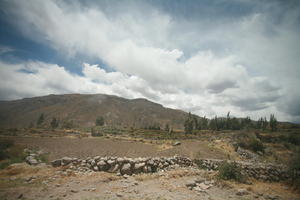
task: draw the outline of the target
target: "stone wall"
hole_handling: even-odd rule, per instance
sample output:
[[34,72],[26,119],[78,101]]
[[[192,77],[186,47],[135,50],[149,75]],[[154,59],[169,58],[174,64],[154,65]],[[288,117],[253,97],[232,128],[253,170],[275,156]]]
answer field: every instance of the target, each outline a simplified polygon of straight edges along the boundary
[[[200,159],[192,160],[188,158],[180,157],[176,157],[178,156],[168,158],[164,157],[156,158],[143,158],[109,157],[103,157],[97,156],[92,158],[82,159],[65,157],[61,159],[55,160],[51,162],[52,166],[56,167],[61,166],[66,166],[70,169],[78,171],[85,171],[89,170],[98,171],[102,171],[114,173],[119,173],[122,175],[129,175],[141,173],[151,173],[174,166],[182,167],[195,166],[209,170],[217,170],[220,165],[224,160],[212,159]],[[277,181],[284,180],[288,178],[287,168],[282,165],[268,164],[253,162],[248,162],[236,161],[237,165],[240,166],[242,174],[254,178],[265,181]],[[233,161],[227,161],[230,162],[235,162]]]
[[[265,181],[276,181],[285,180],[288,178],[287,167],[282,165],[278,165],[267,163],[248,162],[236,161],[237,164],[241,169],[242,174],[246,175],[246,176]],[[212,159],[197,159],[199,160],[194,160],[194,161],[199,167],[210,170],[217,170],[220,165],[224,160]],[[235,162],[233,161],[227,161],[230,162]]]
[[120,158],[112,157],[103,157],[97,156],[93,158],[82,159],[65,157],[61,159],[55,160],[51,162],[52,166],[56,167],[61,166],[68,166],[69,169],[75,169],[79,171],[91,170],[96,171],[104,171],[113,173],[117,173],[129,175],[135,174],[143,172],[144,173],[150,173],[173,166],[177,165],[183,167],[191,166],[195,165],[190,158],[185,158],[181,157],[159,158],[126,158],[118,157]]

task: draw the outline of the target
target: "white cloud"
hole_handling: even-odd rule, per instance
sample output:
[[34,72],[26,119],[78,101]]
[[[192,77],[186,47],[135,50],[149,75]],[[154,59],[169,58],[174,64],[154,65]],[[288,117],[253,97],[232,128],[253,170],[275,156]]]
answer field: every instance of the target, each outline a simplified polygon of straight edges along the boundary
[[[63,2],[51,1],[34,1],[29,2],[17,1],[9,4],[8,11],[13,16],[21,20],[16,24],[26,36],[44,43],[61,52],[72,57],[83,55],[103,60],[116,72],[107,72],[96,65],[83,64],[82,76],[72,74],[62,67],[55,65],[38,62],[27,63],[10,67],[4,62],[1,70],[12,78],[2,80],[1,91],[9,98],[55,93],[75,92],[82,93],[104,93],[115,94],[129,98],[144,97],[174,108],[178,108],[204,115],[211,116],[218,114],[224,115],[229,111],[238,116],[244,116],[249,115],[255,118],[273,112],[282,120],[295,120],[300,113],[293,113],[283,104],[288,101],[295,104],[295,97],[288,93],[294,91],[294,84],[300,84],[298,77],[299,73],[298,60],[293,57],[300,52],[297,30],[289,30],[295,17],[289,15],[277,26],[270,25],[268,13],[254,13],[241,18],[228,21],[219,21],[217,25],[206,20],[198,19],[188,21],[184,19],[176,21],[169,15],[158,11],[150,6],[140,8],[134,12],[124,10],[120,13],[109,15],[98,8],[89,7],[80,9],[67,5]],[[21,92],[17,86],[11,86],[11,79],[24,86]],[[29,70],[34,70],[35,73],[25,73],[14,70],[19,68]],[[13,92],[8,92],[9,86]],[[29,84],[31,88],[25,88]],[[267,33],[272,30],[272,34]]]

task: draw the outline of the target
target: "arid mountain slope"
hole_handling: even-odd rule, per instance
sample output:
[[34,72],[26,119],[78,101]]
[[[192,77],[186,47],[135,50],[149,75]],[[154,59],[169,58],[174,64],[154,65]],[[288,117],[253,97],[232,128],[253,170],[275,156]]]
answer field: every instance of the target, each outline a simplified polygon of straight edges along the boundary
[[133,99],[131,100],[110,95],[98,94],[89,95],[77,94],[68,94],[64,95],[50,95],[41,97],[27,98],[19,100],[9,101],[0,101],[0,127],[28,127],[31,123],[35,124],[40,114],[44,112],[45,118],[45,125],[50,124],[51,119],[55,117],[62,122],[72,120],[76,126],[86,127],[94,125],[95,119],[99,116],[103,116],[107,125],[122,126],[144,127],[151,125],[158,124],[162,127],[167,123],[175,128],[182,128],[184,121],[187,116],[187,113],[177,110],[166,108],[159,104],[143,99]]

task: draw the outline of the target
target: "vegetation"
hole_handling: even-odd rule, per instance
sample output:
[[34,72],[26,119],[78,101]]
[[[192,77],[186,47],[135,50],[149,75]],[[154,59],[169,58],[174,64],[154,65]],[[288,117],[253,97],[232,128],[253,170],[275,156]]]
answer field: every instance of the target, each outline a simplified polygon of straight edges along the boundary
[[92,127],[91,130],[91,134],[94,138],[95,137],[103,136],[103,132],[102,134],[101,130],[97,129],[97,127]]
[[278,124],[277,120],[274,115],[275,114],[271,114],[270,117],[270,127],[272,132],[277,130],[277,124]]
[[50,124],[52,129],[56,129],[59,125],[59,121],[54,117],[53,119],[52,117],[52,120]]
[[0,142],[0,169],[6,168],[9,165],[15,163],[23,162],[26,156],[24,152],[23,151],[23,147],[22,147],[19,145],[15,145],[13,141],[14,140],[6,139],[1,139]]
[[74,128],[74,124],[72,120],[67,120],[69,121],[64,121],[62,125],[62,129],[63,128],[69,129]]
[[36,123],[37,127],[41,127],[44,122],[44,113],[41,113]]
[[291,180],[291,184],[298,189],[300,189],[300,152],[297,152],[294,156],[289,165],[289,173]]
[[102,116],[98,116],[95,123],[97,127],[98,126],[103,126],[104,124],[104,118]]
[[248,149],[254,152],[264,152],[265,147],[264,146],[260,139],[256,137],[257,136],[250,134],[246,134],[248,135],[240,135],[238,139],[237,145],[243,148]]
[[184,124],[184,128],[185,134],[192,134],[193,131],[194,121],[191,115],[191,112],[190,114],[189,112],[188,117]]
[[245,181],[245,177],[243,176],[241,172],[241,168],[234,162],[232,163],[225,161],[223,162],[222,162],[218,169],[218,176],[220,179],[227,180],[234,180],[239,182],[243,182]]

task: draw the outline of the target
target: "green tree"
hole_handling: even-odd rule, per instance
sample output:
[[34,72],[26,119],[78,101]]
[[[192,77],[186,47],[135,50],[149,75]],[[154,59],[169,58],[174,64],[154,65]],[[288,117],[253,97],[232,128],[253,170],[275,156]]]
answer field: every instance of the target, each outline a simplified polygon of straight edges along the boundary
[[210,125],[210,129],[215,130],[219,130],[218,118],[216,115],[215,118],[210,120],[209,127]]
[[102,116],[98,116],[95,123],[96,123],[96,126],[103,126],[104,124],[104,118]]
[[41,127],[42,123],[43,125],[44,119],[44,115],[45,114],[41,113],[38,119],[36,125],[38,126],[36,127]]
[[270,122],[270,127],[272,132],[277,130],[277,124],[278,124],[277,120],[274,115],[275,114],[271,114],[270,116],[270,120],[269,124]]
[[231,123],[230,114],[230,110],[227,114],[226,123],[226,128],[227,130],[231,129]]
[[51,123],[50,124],[52,129],[54,129],[58,127],[59,125],[59,121],[54,117],[53,116]]
[[204,130],[208,129],[208,120],[205,115],[201,120],[201,128]]
[[166,124],[165,127],[165,131],[169,132],[170,128],[169,129],[169,124]]
[[188,117],[184,124],[185,132],[185,134],[192,134],[193,130],[193,120],[191,116],[191,114],[189,111]]

